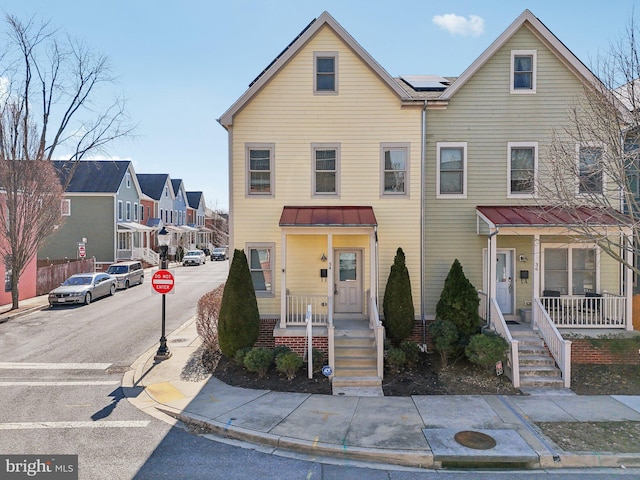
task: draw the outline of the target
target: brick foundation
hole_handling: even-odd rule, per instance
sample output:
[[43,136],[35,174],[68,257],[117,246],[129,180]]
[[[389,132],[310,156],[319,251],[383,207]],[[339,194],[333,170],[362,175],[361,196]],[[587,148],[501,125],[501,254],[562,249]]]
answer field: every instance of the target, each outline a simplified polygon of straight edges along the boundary
[[635,348],[626,352],[621,352],[611,351],[610,347],[606,345],[607,341],[599,339],[595,345],[588,339],[571,339],[572,343],[571,348],[571,354],[572,364],[613,364],[636,365],[640,365],[640,355]]
[[[275,345],[279,346],[283,345],[288,347],[302,357],[306,351],[307,341],[306,337],[275,337]],[[312,344],[313,348],[320,350],[326,355],[328,351],[328,341],[327,337],[314,337],[312,340]]]

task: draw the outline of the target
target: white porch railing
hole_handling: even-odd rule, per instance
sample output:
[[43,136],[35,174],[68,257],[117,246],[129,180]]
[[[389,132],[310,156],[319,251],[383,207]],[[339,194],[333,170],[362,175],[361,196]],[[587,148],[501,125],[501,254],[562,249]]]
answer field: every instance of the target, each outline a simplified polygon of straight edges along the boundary
[[546,310],[551,321],[559,328],[570,328],[574,329],[587,328],[626,329],[626,297],[603,293],[603,296],[592,297],[580,296],[540,297],[541,307]]
[[286,295],[287,305],[287,309],[285,317],[286,326],[302,326],[306,325],[307,306],[311,306],[312,316],[311,314],[312,325],[317,326],[325,326],[328,322],[328,297],[325,295]]
[[501,311],[495,299],[491,297],[489,304],[490,311],[491,325],[499,335],[507,341],[509,345],[508,359],[511,367],[511,380],[514,388],[519,388],[520,384],[519,359],[519,353],[518,348],[519,342],[512,337]]
[[369,320],[369,326],[373,331],[376,350],[377,366],[377,374],[381,381],[384,377],[384,345],[385,329],[380,320],[375,300],[372,296],[368,295],[368,300],[369,306],[368,310]]
[[148,248],[143,248],[142,251],[142,260],[152,265],[159,265],[160,262],[159,258],[159,254]]
[[543,299],[535,299],[533,305],[533,329],[539,331],[543,339],[561,372],[565,387],[570,389],[571,373],[571,341],[563,339],[552,319],[542,303]]

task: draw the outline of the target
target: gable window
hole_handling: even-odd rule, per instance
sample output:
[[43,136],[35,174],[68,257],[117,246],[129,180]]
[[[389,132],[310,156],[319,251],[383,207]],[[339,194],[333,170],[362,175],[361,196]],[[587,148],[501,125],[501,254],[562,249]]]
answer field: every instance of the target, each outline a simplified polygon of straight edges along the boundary
[[118,220],[123,220],[123,203],[122,201],[118,201]]
[[319,94],[336,94],[338,90],[337,85],[338,76],[337,72],[338,52],[314,52],[314,93]]
[[536,93],[536,74],[537,52],[534,50],[515,50],[511,52],[511,93]]
[[408,169],[409,145],[405,143],[381,143],[382,195],[408,195]]
[[437,196],[441,198],[466,198],[466,177],[467,155],[467,146],[466,142],[437,142]]
[[168,192],[169,194],[168,188],[169,187],[165,186],[164,191],[164,196],[167,197],[168,197]]
[[275,260],[274,258],[275,244],[270,243],[268,244],[247,244],[249,268],[255,291],[257,296],[273,296],[274,292],[273,284]]
[[595,292],[598,288],[597,280],[598,276],[599,252],[595,247],[586,247],[581,245],[571,246],[550,245],[543,248],[544,290],[555,290],[564,295],[583,295],[586,291]]
[[603,156],[603,149],[600,147],[587,147],[583,146],[579,148],[578,163],[578,193],[583,194],[603,194],[603,170],[602,166]]
[[535,193],[535,179],[537,168],[537,142],[508,142],[508,157],[509,161],[508,172],[508,196],[533,196]]
[[130,188],[131,186],[131,177],[130,173],[127,172],[126,175],[126,188]]
[[339,145],[323,144],[312,145],[313,177],[313,195],[334,195],[339,194]]
[[131,204],[130,202],[126,202],[126,220],[129,221],[131,220]]
[[247,168],[247,195],[264,195],[271,196],[275,193],[273,192],[274,170],[274,152],[275,148],[273,144],[252,144],[246,146]]
[[61,202],[61,215],[64,216],[70,216],[71,214],[71,210],[70,199],[63,199]]

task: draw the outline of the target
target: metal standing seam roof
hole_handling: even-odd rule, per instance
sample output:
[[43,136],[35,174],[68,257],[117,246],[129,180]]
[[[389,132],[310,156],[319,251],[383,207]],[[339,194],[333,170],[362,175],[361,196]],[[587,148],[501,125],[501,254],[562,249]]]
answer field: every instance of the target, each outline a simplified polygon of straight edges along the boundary
[[587,223],[595,225],[621,225],[620,213],[602,208],[581,207],[568,212],[558,207],[546,206],[477,206],[476,210],[496,226],[562,226],[580,223]]
[[372,227],[378,225],[372,207],[368,206],[334,206],[302,207],[284,206],[279,223],[280,226],[339,226],[344,227],[355,226],[359,227],[366,226]]

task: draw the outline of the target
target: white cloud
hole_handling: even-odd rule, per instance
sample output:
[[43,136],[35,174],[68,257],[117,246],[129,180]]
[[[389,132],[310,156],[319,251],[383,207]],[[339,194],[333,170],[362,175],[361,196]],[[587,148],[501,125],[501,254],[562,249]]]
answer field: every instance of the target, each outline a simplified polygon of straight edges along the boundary
[[446,14],[444,15],[437,15],[433,17],[433,23],[455,35],[470,36],[478,36],[484,33],[484,19],[476,15],[469,15],[468,18],[454,14]]

